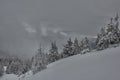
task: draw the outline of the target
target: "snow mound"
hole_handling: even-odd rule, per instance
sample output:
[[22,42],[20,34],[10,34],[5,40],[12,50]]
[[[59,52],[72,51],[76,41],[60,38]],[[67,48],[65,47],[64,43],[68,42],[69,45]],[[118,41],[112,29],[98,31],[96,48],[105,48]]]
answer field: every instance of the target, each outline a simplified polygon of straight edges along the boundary
[[120,66],[120,47],[116,47],[118,48],[105,49],[107,50],[93,52],[85,54],[86,55],[77,55],[58,61],[53,63],[49,65],[47,69],[40,72],[35,75],[28,80],[120,80],[120,68],[119,70]]

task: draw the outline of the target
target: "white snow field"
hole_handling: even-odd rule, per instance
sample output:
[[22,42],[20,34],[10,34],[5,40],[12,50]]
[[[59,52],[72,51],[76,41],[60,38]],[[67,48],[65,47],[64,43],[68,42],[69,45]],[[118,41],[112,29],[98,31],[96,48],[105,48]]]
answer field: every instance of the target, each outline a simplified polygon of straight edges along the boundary
[[64,59],[60,60],[49,65],[48,64],[48,68],[34,75],[31,75],[31,77],[27,78],[16,79],[15,75],[14,77],[13,75],[13,79],[12,79],[10,75],[5,79],[6,76],[3,76],[3,79],[1,78],[0,80],[115,80],[120,80],[120,47],[116,47],[118,48],[111,48],[101,51],[99,51],[88,53],[84,55],[77,55]]

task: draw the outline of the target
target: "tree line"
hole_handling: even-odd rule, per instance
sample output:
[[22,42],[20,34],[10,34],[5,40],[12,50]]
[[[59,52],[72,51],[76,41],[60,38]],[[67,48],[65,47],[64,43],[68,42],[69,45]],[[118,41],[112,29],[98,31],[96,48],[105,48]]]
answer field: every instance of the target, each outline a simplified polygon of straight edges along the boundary
[[[119,17],[117,13],[116,16],[110,19],[110,22],[108,24],[101,28],[99,33],[97,34],[97,38],[95,38],[95,42],[91,42],[88,37],[83,38],[80,42],[77,38],[77,36],[72,42],[72,40],[70,37],[64,45],[61,53],[60,51],[59,53],[57,43],[56,41],[51,42],[51,45],[49,50],[48,53],[45,53],[45,52],[42,47],[43,46],[40,46],[36,53],[32,58],[31,60],[22,61],[22,60],[16,57],[12,58],[0,58],[0,75],[1,77],[3,73],[11,74],[15,74],[20,75],[25,73],[30,70],[33,72],[34,75],[36,73],[47,68],[47,65],[58,60],[69,57],[75,55],[80,54],[82,55],[92,51],[93,50],[103,50],[107,48],[115,46],[113,47],[115,47],[119,45],[120,41],[120,36],[119,21]],[[4,66],[7,66],[6,71],[4,71]]]

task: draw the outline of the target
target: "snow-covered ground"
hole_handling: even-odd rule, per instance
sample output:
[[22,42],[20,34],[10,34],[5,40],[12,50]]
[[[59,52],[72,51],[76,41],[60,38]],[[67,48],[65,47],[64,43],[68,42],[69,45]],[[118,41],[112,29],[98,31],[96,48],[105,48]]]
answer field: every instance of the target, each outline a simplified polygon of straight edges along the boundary
[[[48,64],[48,68],[32,76],[31,74],[31,77],[29,79],[23,78],[21,80],[120,80],[120,47],[116,47],[118,48],[111,48],[101,51],[99,51],[88,53],[84,55],[77,55],[64,59],[60,60],[49,65]],[[6,77],[6,76],[7,75],[3,76],[0,80],[18,80],[20,79],[16,79],[16,77],[14,75],[8,76],[7,77],[10,77],[10,78],[6,79],[3,78]],[[10,76],[13,76],[14,79],[10,79],[12,77]]]

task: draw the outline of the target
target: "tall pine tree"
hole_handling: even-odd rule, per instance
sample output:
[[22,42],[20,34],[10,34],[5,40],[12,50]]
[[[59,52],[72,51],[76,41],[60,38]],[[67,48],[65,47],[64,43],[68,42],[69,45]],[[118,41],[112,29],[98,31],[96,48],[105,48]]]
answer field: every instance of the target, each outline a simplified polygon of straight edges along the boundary
[[70,37],[69,40],[68,39],[67,44],[65,44],[63,49],[62,56],[63,58],[68,57],[74,55],[73,50],[73,43]]
[[58,48],[56,44],[56,42],[52,42],[51,45],[49,52],[48,59],[48,63],[51,63],[56,61],[59,60],[60,57],[58,52]]

